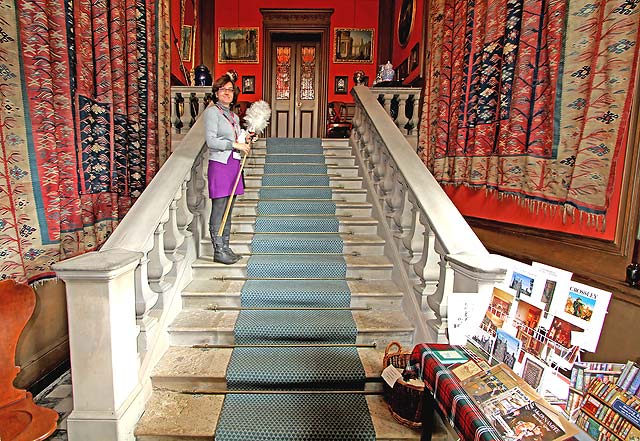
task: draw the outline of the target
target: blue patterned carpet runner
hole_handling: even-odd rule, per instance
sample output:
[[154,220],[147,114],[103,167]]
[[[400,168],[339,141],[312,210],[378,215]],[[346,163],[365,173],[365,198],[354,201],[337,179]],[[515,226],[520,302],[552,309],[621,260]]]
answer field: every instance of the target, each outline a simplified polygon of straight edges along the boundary
[[[267,139],[267,154],[258,205],[252,253],[247,265],[247,279],[241,292],[241,306],[268,309],[240,311],[234,332],[236,344],[249,345],[269,344],[276,346],[234,348],[226,375],[229,390],[297,391],[297,393],[259,394],[255,393],[227,394],[215,434],[216,441],[279,440],[375,440],[375,433],[364,395],[350,393],[318,394],[304,392],[331,390],[364,390],[365,372],[355,347],[322,346],[328,344],[352,344],[356,342],[357,329],[350,310],[340,309],[350,306],[350,292],[346,279],[346,266],[341,239],[320,139],[273,139]],[[278,347],[285,344],[304,344],[308,346]]]

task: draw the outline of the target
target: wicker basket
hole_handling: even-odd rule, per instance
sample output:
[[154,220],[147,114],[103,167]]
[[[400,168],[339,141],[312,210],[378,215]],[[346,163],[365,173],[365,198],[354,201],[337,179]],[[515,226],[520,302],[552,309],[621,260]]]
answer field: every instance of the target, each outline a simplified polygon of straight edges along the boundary
[[[414,429],[422,428],[422,408],[423,402],[424,386],[417,386],[398,379],[392,388],[388,386],[386,382],[383,382],[384,394],[384,398],[395,420],[404,425]],[[390,343],[386,348],[383,360],[383,370],[390,365],[396,366],[401,372],[408,364],[411,352],[403,352],[401,344],[395,341]]]

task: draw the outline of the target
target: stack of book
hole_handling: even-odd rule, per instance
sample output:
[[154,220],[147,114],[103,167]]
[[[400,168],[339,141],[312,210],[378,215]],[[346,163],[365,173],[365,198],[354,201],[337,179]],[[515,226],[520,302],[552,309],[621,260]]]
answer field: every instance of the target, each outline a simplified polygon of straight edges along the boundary
[[602,383],[614,383],[618,382],[626,365],[623,363],[609,363],[584,362],[580,363],[575,363],[571,373],[570,386],[569,393],[565,410],[566,414],[571,421],[574,421],[582,403],[586,392],[589,388],[592,382],[597,379]]
[[597,379],[591,383],[575,423],[596,440],[635,440],[640,439],[640,398],[630,394],[613,383],[605,383]]
[[619,388],[627,392],[632,395],[640,397],[640,366],[636,363],[630,360],[625,366],[621,375],[618,380],[616,384]]

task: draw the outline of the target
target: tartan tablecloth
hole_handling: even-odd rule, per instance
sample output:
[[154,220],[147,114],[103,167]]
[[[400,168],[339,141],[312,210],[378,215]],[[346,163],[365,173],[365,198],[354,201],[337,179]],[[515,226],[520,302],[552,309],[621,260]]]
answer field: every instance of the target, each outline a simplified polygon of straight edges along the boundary
[[[488,441],[495,440],[501,441],[503,439],[480,411],[471,397],[466,394],[458,380],[449,370],[462,363],[443,365],[435,356],[432,350],[449,350],[455,347],[446,344],[419,344],[414,347],[410,358],[409,369],[413,371],[424,381],[426,386],[432,394],[442,414],[447,418],[462,440]],[[458,349],[466,353],[462,348],[456,347]]]

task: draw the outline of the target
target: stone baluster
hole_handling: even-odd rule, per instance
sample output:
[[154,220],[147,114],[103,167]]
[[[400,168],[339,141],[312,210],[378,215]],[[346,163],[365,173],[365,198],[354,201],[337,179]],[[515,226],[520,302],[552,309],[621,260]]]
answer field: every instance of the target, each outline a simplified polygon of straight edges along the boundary
[[149,285],[148,272],[149,259],[147,256],[148,252],[153,248],[153,237],[150,237],[146,247],[147,249],[135,271],[135,295],[136,323],[140,330],[137,343],[139,352],[142,359],[144,354],[150,349],[151,344],[155,341],[158,331],[158,319],[149,315],[149,311],[158,303],[158,293],[154,292]]
[[439,263],[441,260],[440,253],[436,249],[436,237],[426,218],[426,214],[421,212],[418,218],[419,222],[422,226],[423,236],[423,243],[421,247],[421,254],[420,258],[413,266],[414,271],[419,279],[419,284],[413,287],[417,295],[417,299],[422,309],[425,313],[430,314],[433,310],[428,309],[434,305],[427,302],[428,298],[435,293],[441,281],[440,277],[443,273],[439,267]]
[[[426,312],[427,316],[427,322],[436,336],[436,343],[448,343],[448,339],[446,335],[447,327],[447,312],[449,296],[453,292],[454,282],[454,271],[446,258],[445,253],[437,239],[433,248],[438,255],[439,274],[434,284],[432,279],[425,283],[424,288],[427,292],[435,287],[434,292],[430,295],[427,294],[426,301],[428,308]],[[422,299],[424,302],[424,295]]]
[[[161,295],[167,292],[171,286],[164,278],[171,270],[174,264],[166,255],[164,240],[165,235],[164,225],[169,221],[169,210],[167,209],[154,232],[153,247],[148,254],[149,261],[148,266],[148,277],[150,287],[156,292]],[[161,296],[158,301],[161,302],[162,298]],[[164,305],[160,304],[158,306],[162,307]]]
[[176,133],[180,134],[184,124],[182,120],[184,113],[184,98],[180,92],[176,92],[174,100],[175,115],[174,126]]
[[190,175],[188,179],[183,182],[181,186],[181,196],[177,202],[177,229],[184,238],[191,237],[192,234],[188,231],[188,227],[194,219],[194,215],[189,208],[188,199],[188,194],[189,182],[193,176]]
[[185,238],[179,229],[177,213],[178,209],[178,204],[177,202],[182,195],[181,188],[176,192],[168,210],[169,216],[167,224],[165,226],[165,239],[164,237],[165,253],[169,259],[175,262],[181,260],[183,256],[178,253],[178,250],[184,242]]
[[190,95],[190,100],[189,98],[190,106],[190,115],[191,117],[189,125],[190,129],[194,125],[197,118],[200,112],[199,103],[199,99],[194,91]]
[[203,162],[206,163],[209,161],[204,161],[204,155],[207,154],[207,150],[203,148],[203,153],[197,157],[191,169],[191,178],[188,183],[187,199],[189,210],[193,215],[193,220],[189,225],[189,231],[192,233],[197,257],[202,256],[201,242],[206,236],[205,231],[202,227],[203,218],[206,217],[205,208],[206,210],[206,204],[204,191],[206,182],[203,167]]
[[383,169],[381,165],[382,150],[381,141],[378,135],[375,132],[370,143],[371,147],[371,160],[369,166],[369,173],[373,183],[377,196],[380,197],[379,182],[383,175]]
[[389,182],[390,188],[385,199],[385,203],[389,207],[390,217],[390,227],[395,236],[403,235],[402,214],[405,208],[405,201],[406,185],[401,173],[394,161],[391,158],[390,163]]
[[417,138],[419,119],[418,121],[419,109],[419,96],[414,93],[412,101],[412,113],[410,123],[411,127],[408,134]]
[[392,93],[386,93],[382,94],[383,100],[383,106],[387,114],[393,119],[394,119],[392,113],[392,101],[395,95]]
[[405,136],[407,132],[406,126],[409,120],[406,115],[406,107],[408,96],[405,92],[398,95],[398,109],[397,116],[395,121],[396,125]]
[[383,149],[382,154],[381,168],[383,169],[381,173],[382,177],[380,184],[380,198],[384,208],[393,211],[393,206],[390,202],[389,197],[394,187],[394,174],[395,170],[394,166],[394,162],[387,149]]

